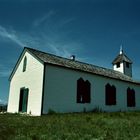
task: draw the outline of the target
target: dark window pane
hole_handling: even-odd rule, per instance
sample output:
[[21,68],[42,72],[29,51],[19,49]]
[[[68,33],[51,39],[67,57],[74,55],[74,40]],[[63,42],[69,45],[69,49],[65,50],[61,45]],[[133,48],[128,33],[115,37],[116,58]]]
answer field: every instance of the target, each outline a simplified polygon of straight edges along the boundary
[[107,84],[105,88],[105,101],[106,105],[116,105],[116,90],[115,86],[111,86],[110,84]]
[[129,87],[127,90],[127,106],[130,107],[135,107],[135,92],[133,88],[132,91]]
[[77,82],[77,103],[79,103],[83,102],[83,98],[84,86],[84,81],[81,77]]
[[91,85],[89,81],[86,81],[85,84],[85,89],[86,87],[85,94],[85,101],[86,103],[90,103],[90,91]]
[[117,66],[118,69],[120,67],[120,63],[118,61]]
[[91,86],[89,81],[87,81],[85,82],[81,77],[78,81],[77,79],[77,103],[90,103],[90,90]]
[[25,57],[23,63],[23,72],[27,71],[26,70],[27,62],[27,57]]
[[129,64],[130,63],[126,62],[126,67],[129,68]]

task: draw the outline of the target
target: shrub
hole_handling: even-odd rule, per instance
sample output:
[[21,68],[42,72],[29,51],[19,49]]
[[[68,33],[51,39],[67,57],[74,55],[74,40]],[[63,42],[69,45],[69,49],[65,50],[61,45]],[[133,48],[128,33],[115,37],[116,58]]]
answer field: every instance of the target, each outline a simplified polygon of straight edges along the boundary
[[56,112],[54,110],[50,109],[48,110],[48,114],[53,115],[51,114],[56,114]]

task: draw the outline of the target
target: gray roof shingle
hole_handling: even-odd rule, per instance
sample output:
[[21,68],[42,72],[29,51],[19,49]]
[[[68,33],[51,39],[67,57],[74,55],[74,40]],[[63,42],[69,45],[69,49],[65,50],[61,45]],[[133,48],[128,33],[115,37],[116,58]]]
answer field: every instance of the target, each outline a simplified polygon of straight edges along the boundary
[[140,84],[140,82],[135,81],[130,77],[126,75],[125,75],[122,73],[114,70],[101,67],[90,64],[85,63],[74,60],[69,59],[61,57],[47,53],[34,49],[25,47],[25,49],[26,49],[37,57],[42,61],[45,63],[50,64],[51,64],[64,67],[76,70],[81,70],[79,71],[87,72],[93,74],[99,75],[111,78],[120,80],[133,83],[138,84]]
[[132,64],[132,61],[123,53],[121,54],[120,54],[116,57],[112,63],[113,64],[115,64],[123,62],[127,62],[131,64]]

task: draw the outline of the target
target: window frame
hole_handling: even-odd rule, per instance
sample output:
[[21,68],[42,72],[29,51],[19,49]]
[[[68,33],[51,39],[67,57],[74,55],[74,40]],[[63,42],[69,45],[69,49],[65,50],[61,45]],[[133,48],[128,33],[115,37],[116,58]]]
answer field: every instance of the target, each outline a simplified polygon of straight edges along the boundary
[[90,103],[91,101],[91,85],[89,81],[88,80],[84,81],[83,78],[79,78],[77,81],[77,103]]
[[25,72],[27,68],[27,57],[25,55],[23,62],[23,72]]
[[112,87],[108,82],[105,87],[105,105],[109,106],[114,105],[116,105],[116,88],[113,84]]
[[127,91],[127,107],[135,107],[136,105],[136,99],[135,90],[134,89],[130,89],[128,86]]

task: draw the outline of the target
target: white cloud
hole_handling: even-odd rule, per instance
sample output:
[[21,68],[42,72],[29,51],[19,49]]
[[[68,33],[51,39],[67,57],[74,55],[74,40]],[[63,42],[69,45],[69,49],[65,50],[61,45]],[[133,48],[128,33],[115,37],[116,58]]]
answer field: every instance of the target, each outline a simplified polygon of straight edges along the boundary
[[60,25],[63,26],[64,26],[74,21],[76,19],[73,17],[69,18],[63,19],[60,21]]
[[[52,18],[55,14],[56,13],[52,10],[51,10],[44,16],[42,16],[42,17],[35,20],[32,25],[35,27],[35,26],[39,26],[40,27],[35,29],[37,30],[34,30],[34,28],[31,28],[31,33],[29,30],[24,32],[25,33],[18,31],[12,29],[6,28],[0,25],[0,36],[5,38],[9,39],[17,44],[21,47],[27,46],[35,48],[40,48],[44,50],[63,57],[67,57],[67,58],[74,54],[75,55],[80,50],[82,45],[81,42],[77,42],[76,40],[69,40],[69,36],[71,32],[71,31],[63,29],[63,27],[64,27],[71,22],[75,20],[76,19],[72,17],[70,18],[64,18],[57,21],[56,22],[55,24],[50,24],[50,28],[46,27],[46,29],[42,28],[43,27],[39,25],[41,25],[45,22],[49,22],[51,23]],[[4,77],[8,75],[9,75],[10,72],[11,71],[3,69],[5,70],[0,70],[0,75]],[[80,58],[80,55],[78,58],[83,60],[85,58]]]
[[10,68],[5,67],[7,66],[1,65],[0,66],[0,77],[9,77],[11,72]]
[[47,14],[37,19],[33,22],[33,26],[35,27],[39,26],[43,23],[51,18],[55,13],[53,10],[51,10],[47,13],[45,13]]
[[[39,27],[45,23],[46,26],[53,29],[54,28],[56,29],[61,28],[66,26],[70,23],[74,21],[75,21],[76,18],[74,17],[68,17],[70,18],[66,17],[60,18],[58,21],[57,16],[58,16],[62,17],[59,15],[59,11],[56,15],[56,11],[52,10],[49,11],[44,15],[38,18],[34,21],[32,25],[34,26],[32,27],[36,27],[40,26]],[[51,19],[55,19],[55,23],[53,20]]]
[[12,71],[9,70],[5,71],[0,71],[0,77],[9,77],[11,72]]
[[[28,39],[29,37],[32,41],[29,42],[29,46],[32,46],[36,48],[40,48],[39,47],[46,51],[49,51],[54,54],[64,57],[70,57],[70,55],[75,54],[77,50],[75,49],[79,49],[81,44],[82,43],[78,43],[74,40],[69,40],[69,31],[71,34],[71,30],[66,30],[62,27],[65,27],[70,23],[74,21],[75,19],[74,17],[66,18],[68,17],[56,19],[55,22],[56,20],[55,24],[52,20],[52,19],[57,17],[56,13],[54,10],[50,10],[47,14],[35,20],[32,24],[35,29],[32,33],[32,36],[34,33],[34,37],[31,39],[31,36],[28,36]],[[24,39],[27,38],[27,34],[24,38],[23,36]],[[43,27],[43,29],[41,25],[45,25]],[[39,25],[39,28],[35,28],[38,27]]]
[[83,44],[82,44],[78,42],[66,42],[68,41],[61,43],[57,43],[59,42],[55,41],[52,39],[53,40],[49,40],[46,45],[47,46],[48,46],[51,52],[56,55],[67,58],[70,58],[71,55],[75,55],[76,56],[76,60],[82,61],[86,61],[87,58],[80,56],[82,55],[78,52],[82,52]]
[[[79,44],[73,43],[68,41],[64,41],[60,42],[60,39],[61,41],[63,37],[58,35],[57,31],[56,33],[46,34],[45,32],[41,33],[42,32],[38,33],[38,36],[36,36],[36,32],[34,32],[34,35],[32,35],[25,33],[16,32],[19,38],[14,34],[14,30],[12,34],[9,30],[9,33],[4,27],[3,29],[0,25],[0,36],[7,38],[16,43],[22,47],[27,46],[35,48],[42,48],[42,49],[46,48],[46,51],[50,52],[59,56],[66,57],[68,57],[74,53],[77,50],[73,49],[79,47]],[[10,71],[3,67],[0,71],[0,75],[1,77],[5,77],[9,75]]]
[[27,46],[19,39],[19,37],[15,34],[17,33],[13,30],[9,30],[0,25],[0,36],[5,38],[9,39],[20,46],[21,47]]
[[47,43],[48,46],[53,53],[59,56],[68,57],[71,55],[70,51],[65,48],[64,46],[60,46],[59,44],[51,43]]

